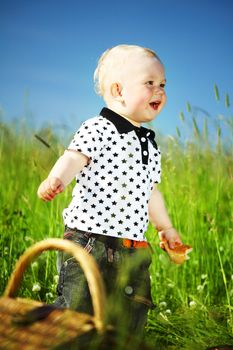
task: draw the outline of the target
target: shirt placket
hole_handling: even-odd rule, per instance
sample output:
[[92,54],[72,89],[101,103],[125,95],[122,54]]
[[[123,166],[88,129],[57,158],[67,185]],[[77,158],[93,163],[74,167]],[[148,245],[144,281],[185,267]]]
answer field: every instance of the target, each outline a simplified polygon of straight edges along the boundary
[[138,129],[137,131],[136,129],[136,134],[139,140],[141,148],[142,163],[147,165],[148,163],[149,155],[148,146],[148,142],[149,130],[148,132],[144,132],[144,130]]

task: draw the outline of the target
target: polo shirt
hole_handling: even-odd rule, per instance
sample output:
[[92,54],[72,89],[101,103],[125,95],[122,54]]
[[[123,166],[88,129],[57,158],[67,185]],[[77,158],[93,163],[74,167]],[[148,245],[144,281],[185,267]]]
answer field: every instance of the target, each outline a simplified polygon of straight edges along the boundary
[[121,116],[107,108],[103,108],[99,115],[84,122],[74,136],[68,148],[82,153],[89,158],[89,162],[76,177],[76,184],[73,190],[71,203],[63,212],[64,222],[68,227],[113,237],[125,238],[142,241],[146,239],[144,235],[147,229],[149,220],[148,213],[148,203],[155,183],[159,183],[161,175],[161,156],[160,151],[155,141],[155,131],[142,127],[137,127]]

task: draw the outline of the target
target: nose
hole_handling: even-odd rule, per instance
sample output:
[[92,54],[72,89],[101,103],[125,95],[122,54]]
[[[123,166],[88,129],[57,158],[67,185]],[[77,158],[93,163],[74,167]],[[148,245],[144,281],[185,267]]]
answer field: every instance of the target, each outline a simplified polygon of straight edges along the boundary
[[165,94],[164,88],[160,87],[161,86],[156,86],[154,89],[154,94],[158,95],[162,95]]

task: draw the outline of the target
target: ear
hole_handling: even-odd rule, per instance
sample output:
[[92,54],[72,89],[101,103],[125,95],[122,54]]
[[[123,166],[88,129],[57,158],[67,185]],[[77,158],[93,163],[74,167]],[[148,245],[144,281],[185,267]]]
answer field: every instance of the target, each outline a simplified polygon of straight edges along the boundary
[[121,84],[117,83],[113,83],[110,88],[111,93],[112,97],[115,97],[113,98],[119,101],[122,101],[122,88]]

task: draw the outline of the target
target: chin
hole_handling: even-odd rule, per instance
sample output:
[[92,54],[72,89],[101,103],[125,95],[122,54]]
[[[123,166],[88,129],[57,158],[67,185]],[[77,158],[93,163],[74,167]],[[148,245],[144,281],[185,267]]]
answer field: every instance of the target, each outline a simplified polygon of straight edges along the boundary
[[145,119],[141,122],[147,123],[145,122],[151,122],[152,121],[157,117],[158,113],[157,113],[152,116],[146,116],[142,119]]

